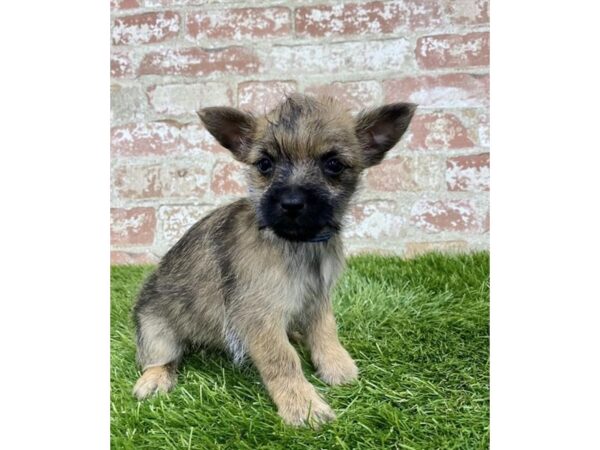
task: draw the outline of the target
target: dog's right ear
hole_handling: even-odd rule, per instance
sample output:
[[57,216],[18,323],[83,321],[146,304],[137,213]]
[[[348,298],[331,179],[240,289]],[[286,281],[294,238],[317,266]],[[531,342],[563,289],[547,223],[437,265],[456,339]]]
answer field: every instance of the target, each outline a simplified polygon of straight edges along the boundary
[[251,144],[255,130],[256,124],[256,120],[251,114],[243,112],[231,107],[207,107],[197,112],[206,129],[214,136],[221,145],[231,151],[235,158],[242,162],[246,162],[246,156]]

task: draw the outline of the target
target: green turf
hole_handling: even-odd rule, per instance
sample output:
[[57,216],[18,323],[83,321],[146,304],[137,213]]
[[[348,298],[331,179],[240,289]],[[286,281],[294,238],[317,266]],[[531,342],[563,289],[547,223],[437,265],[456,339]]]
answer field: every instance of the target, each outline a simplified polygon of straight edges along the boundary
[[113,267],[111,285],[111,442],[115,449],[403,449],[481,449],[489,447],[489,254],[479,253],[452,257],[432,254],[412,260],[371,256],[352,257],[334,295],[341,341],[354,357],[360,370],[360,380],[353,385],[331,388],[314,376],[306,351],[300,351],[306,375],[336,411],[338,420],[318,430],[289,428],[281,422],[253,366],[237,368],[222,354],[204,350],[184,360],[175,391],[138,403],[130,394],[139,373],[134,362],[135,349],[131,309],[137,290],[151,267]]

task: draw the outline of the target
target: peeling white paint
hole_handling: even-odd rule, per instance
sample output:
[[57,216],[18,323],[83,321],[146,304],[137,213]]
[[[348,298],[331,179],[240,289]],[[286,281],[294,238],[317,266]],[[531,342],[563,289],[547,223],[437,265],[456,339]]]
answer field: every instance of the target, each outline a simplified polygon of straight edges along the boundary
[[209,205],[165,205],[158,208],[158,237],[160,245],[171,246],[182,237],[185,232],[205,215],[215,207]]
[[449,190],[480,191],[484,191],[489,189],[490,177],[490,170],[489,166],[471,167],[465,167],[455,161],[450,160],[448,164],[449,166],[446,172],[446,180]]
[[408,40],[404,39],[392,39],[394,40],[347,42],[319,45],[274,46],[263,56],[264,64],[263,71],[274,71],[278,73],[294,74],[301,73],[336,73],[343,70],[348,71],[356,70],[365,71],[375,71],[398,70],[402,67],[411,51]]
[[348,239],[363,238],[376,239],[386,237],[392,237],[401,235],[402,229],[407,221],[396,211],[394,202],[382,200],[376,200],[358,204],[352,207],[351,214],[347,216],[344,232],[344,237]]
[[174,34],[178,33],[180,28],[179,21],[179,15],[175,14],[166,14],[161,12],[157,14],[155,21],[150,15],[147,22],[142,22],[143,18],[139,19],[141,23],[127,23],[123,20],[119,19],[116,20],[112,30],[112,37],[114,42],[118,44],[125,43],[129,45],[135,45],[160,41],[170,34]]

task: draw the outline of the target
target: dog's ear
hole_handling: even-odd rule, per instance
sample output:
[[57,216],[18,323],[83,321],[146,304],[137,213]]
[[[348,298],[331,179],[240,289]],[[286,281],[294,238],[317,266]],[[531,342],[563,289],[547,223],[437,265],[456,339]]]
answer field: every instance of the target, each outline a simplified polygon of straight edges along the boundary
[[363,111],[357,116],[356,121],[355,130],[360,143],[363,149],[366,164],[367,168],[381,162],[385,155],[400,139],[407,129],[418,105],[410,103],[394,103],[377,108]]
[[221,145],[231,151],[235,158],[242,162],[246,162],[246,156],[254,135],[256,124],[256,120],[251,114],[229,107],[207,107],[197,112],[206,129],[212,134]]

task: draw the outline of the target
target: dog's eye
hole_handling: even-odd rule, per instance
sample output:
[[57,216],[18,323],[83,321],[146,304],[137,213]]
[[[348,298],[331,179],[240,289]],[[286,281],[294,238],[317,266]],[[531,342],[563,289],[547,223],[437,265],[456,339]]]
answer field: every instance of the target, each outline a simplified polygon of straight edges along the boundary
[[261,159],[256,163],[256,166],[261,173],[266,175],[267,174],[272,170],[273,165],[272,161],[269,158],[265,157]]
[[336,158],[330,158],[325,162],[324,167],[325,171],[329,174],[336,175],[340,174],[344,169],[346,167]]

